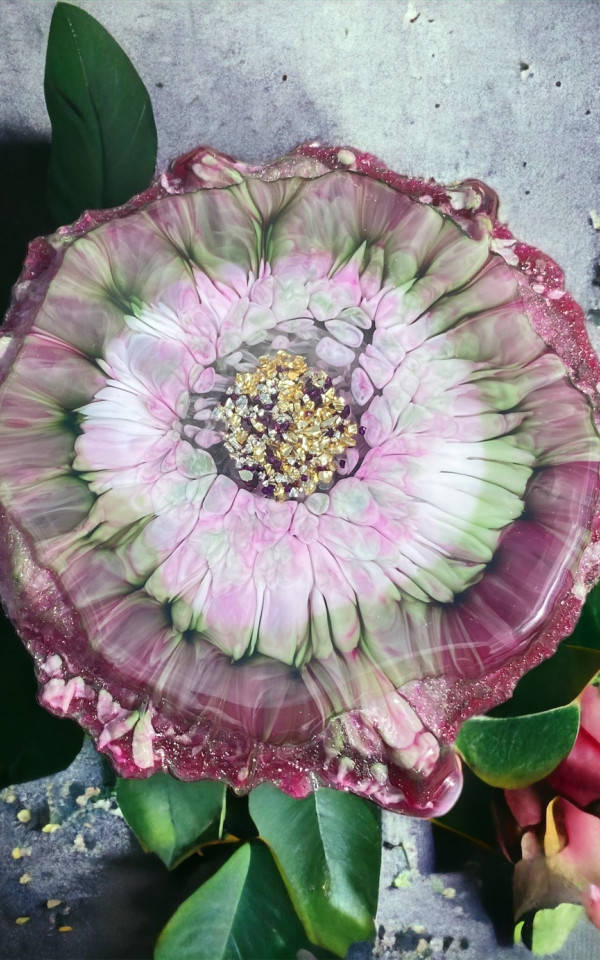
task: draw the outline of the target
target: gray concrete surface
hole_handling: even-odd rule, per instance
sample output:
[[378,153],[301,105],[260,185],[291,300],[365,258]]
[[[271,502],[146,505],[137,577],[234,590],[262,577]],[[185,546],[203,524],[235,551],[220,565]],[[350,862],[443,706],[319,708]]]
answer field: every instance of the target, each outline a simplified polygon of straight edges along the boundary
[[[600,287],[593,283],[599,252],[599,233],[590,212],[600,212],[599,178],[600,50],[600,4],[588,0],[203,0],[83,0],[79,5],[102,21],[131,57],[152,95],[158,128],[161,163],[202,141],[252,162],[276,157],[305,139],[348,145],[377,154],[398,171],[449,181],[473,176],[487,181],[500,193],[503,214],[517,235],[549,252],[565,269],[568,287],[588,312],[593,340],[599,345]],[[103,924],[112,937],[118,923],[133,923],[131,941],[146,949],[140,912],[107,926],[107,914],[94,910],[100,890],[102,905],[119,900],[119,882],[140,869],[129,833],[111,811],[97,807],[73,808],[70,830],[32,838],[30,884],[19,884],[19,863],[9,853],[20,842],[10,831],[24,832],[14,813],[16,802],[29,802],[25,787],[18,787],[13,801],[0,803],[0,819],[8,846],[0,854],[6,936],[0,957],[102,957],[102,942],[93,923]],[[429,826],[388,817],[379,921],[383,931],[376,946],[377,955],[477,960],[524,956],[525,950],[500,946],[481,901],[478,874],[434,875]],[[0,147],[49,135],[42,90],[45,45],[53,4],[50,0],[0,0]],[[578,959],[600,957],[600,943],[594,930],[583,925],[559,957]],[[44,904],[47,898],[62,899],[73,908],[63,935]],[[97,852],[72,849],[77,833],[87,830]],[[68,773],[84,786],[94,786],[100,773]],[[32,870],[37,849],[47,858],[38,878]],[[133,884],[131,896],[138,906],[151,895]],[[33,919],[17,929],[13,921],[26,910]],[[407,870],[404,886],[392,885],[401,870]],[[38,783],[31,797],[48,789]]]
[[178,906],[200,884],[204,867],[196,856],[186,863],[183,869],[170,874],[156,856],[144,854],[121,815],[114,797],[114,776],[87,740],[79,757],[66,771],[52,778],[39,780],[0,791],[0,960],[150,960],[157,935]]
[[[204,866],[195,856],[170,875],[154,855],[143,853],[118,810],[107,765],[87,740],[79,757],[60,775],[0,790],[0,960],[150,960],[157,935],[177,907],[202,882]],[[376,943],[353,946],[347,960],[523,960],[531,956],[525,948],[500,943],[484,903],[500,889],[490,872],[503,868],[495,859],[487,863],[475,852],[462,872],[436,871],[430,823],[387,814],[384,819],[384,842]],[[555,959],[560,960],[595,960],[600,954],[600,938],[596,929],[584,919]]]

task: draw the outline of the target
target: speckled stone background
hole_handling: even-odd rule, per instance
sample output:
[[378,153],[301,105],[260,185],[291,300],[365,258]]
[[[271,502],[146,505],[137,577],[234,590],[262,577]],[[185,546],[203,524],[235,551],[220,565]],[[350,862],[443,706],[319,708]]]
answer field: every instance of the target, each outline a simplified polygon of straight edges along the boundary
[[[160,163],[203,141],[248,161],[267,161],[306,139],[348,145],[376,154],[398,171],[450,181],[472,176],[489,182],[502,198],[501,213],[519,237],[547,251],[565,268],[567,286],[587,310],[593,342],[600,345],[599,239],[600,5],[592,0],[152,0],[82,0],[79,5],[98,18],[125,48],[152,94],[158,130]],[[71,770],[53,780],[17,787],[0,798],[0,958],[150,958],[154,929],[164,921],[195,877],[193,865],[181,880],[166,883],[158,862],[141,854],[110,800],[85,788],[103,788],[106,771],[89,749]],[[459,874],[437,873],[429,825],[387,816],[376,956],[476,960],[526,957],[527,951],[501,943],[507,931],[493,925],[501,866],[477,857]],[[48,0],[0,0],[0,145],[1,259],[14,259],[25,220],[21,211],[36,204],[40,187],[19,192],[6,172],[44,147],[50,132],[43,99],[44,52],[53,3]],[[558,957],[573,960],[600,957],[600,940],[595,930],[583,922]],[[54,816],[64,825],[52,834],[41,829]],[[16,816],[22,808],[32,809],[32,819],[24,824]],[[353,950],[354,958],[370,956],[370,946]],[[14,859],[13,848],[31,849],[30,855]],[[26,915],[32,919],[18,927],[14,919]],[[62,904],[49,909],[45,902],[58,899]]]

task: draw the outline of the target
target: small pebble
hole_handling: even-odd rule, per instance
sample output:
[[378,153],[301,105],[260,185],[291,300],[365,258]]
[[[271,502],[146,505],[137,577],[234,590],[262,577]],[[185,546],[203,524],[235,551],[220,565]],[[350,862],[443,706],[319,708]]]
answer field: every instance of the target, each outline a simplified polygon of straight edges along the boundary
[[73,846],[76,851],[81,852],[86,852],[87,849],[83,835],[80,833],[76,835],[76,836],[73,842]]
[[52,833],[61,828],[61,825],[57,823],[49,823],[42,827],[42,832],[47,833]]
[[75,801],[78,806],[84,807],[92,797],[94,797],[100,794],[100,789],[97,787],[87,787],[82,795],[76,797]]
[[58,932],[63,933],[72,931],[72,927],[67,925],[58,928]]
[[452,899],[456,897],[456,891],[454,888],[450,887],[446,887],[442,892],[443,896],[448,899]]
[[51,899],[47,900],[46,905],[48,909],[53,909],[58,906],[62,903],[62,901],[58,899]]
[[31,821],[31,811],[25,808],[20,810],[17,814],[17,818],[21,823],[25,824]]
[[11,855],[13,859],[17,860],[31,855],[31,847],[26,848],[22,847],[16,847],[11,850]]
[[32,877],[28,873],[24,873],[19,879],[19,884],[24,885],[29,883],[32,881]]
[[408,888],[411,884],[411,879],[409,871],[405,870],[397,874],[394,878],[392,882],[392,886],[396,888]]
[[28,922],[29,922],[30,918],[31,917],[17,917],[15,923],[18,925],[23,925]]
[[346,149],[342,149],[338,151],[337,156],[338,161],[343,164],[349,166],[356,162],[356,158],[354,154],[350,151]]

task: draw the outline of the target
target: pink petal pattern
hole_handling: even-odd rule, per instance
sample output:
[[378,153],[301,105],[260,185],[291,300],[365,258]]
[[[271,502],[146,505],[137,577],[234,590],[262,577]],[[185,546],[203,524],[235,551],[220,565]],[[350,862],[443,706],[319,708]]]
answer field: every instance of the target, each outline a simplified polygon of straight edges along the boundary
[[[0,371],[1,519],[6,546],[0,569],[3,601],[38,663],[42,700],[52,711],[77,717],[125,776],[143,776],[164,768],[185,779],[219,777],[242,791],[267,778],[298,797],[322,783],[352,790],[392,809],[431,817],[448,808],[460,789],[460,770],[450,742],[461,720],[506,698],[521,673],[551,651],[573,625],[586,592],[598,575],[597,518],[599,443],[597,425],[599,366],[586,338],[581,312],[562,288],[562,273],[545,255],[517,242],[503,260],[511,233],[496,220],[496,195],[478,181],[447,188],[391,173],[370,155],[305,146],[267,167],[251,167],[201,148],[178,160],[147,192],[118,210],[90,213],[47,240],[34,241],[8,318]],[[240,477],[213,413],[241,374],[278,349],[297,355],[328,376],[358,425],[357,444],[340,457],[334,480],[303,500],[273,501]],[[462,189],[480,203],[457,203]]]

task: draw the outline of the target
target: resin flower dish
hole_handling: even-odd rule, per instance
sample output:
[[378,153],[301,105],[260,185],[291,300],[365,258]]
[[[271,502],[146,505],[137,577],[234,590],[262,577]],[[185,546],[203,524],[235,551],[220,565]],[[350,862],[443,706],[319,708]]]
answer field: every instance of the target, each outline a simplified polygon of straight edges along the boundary
[[547,256],[519,241],[497,219],[497,197],[486,185],[474,180],[450,188],[394,174],[366,153],[308,145],[265,167],[247,165],[202,147],[175,161],[150,189],[119,209],[87,213],[72,226],[31,244],[2,340],[0,411],[3,600],[36,661],[44,706],[79,720],[124,777],[144,777],[163,768],[183,779],[216,778],[243,792],[268,779],[293,796],[304,796],[318,784],[350,790],[397,811],[432,817],[446,811],[461,790],[460,763],[451,743],[461,722],[507,698],[520,674],[550,654],[573,627],[588,589],[598,576],[597,517],[599,442],[596,424],[600,368],[586,336],[582,312],[564,290],[562,272]]

